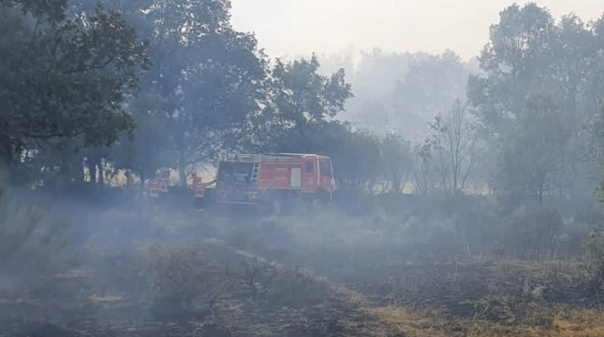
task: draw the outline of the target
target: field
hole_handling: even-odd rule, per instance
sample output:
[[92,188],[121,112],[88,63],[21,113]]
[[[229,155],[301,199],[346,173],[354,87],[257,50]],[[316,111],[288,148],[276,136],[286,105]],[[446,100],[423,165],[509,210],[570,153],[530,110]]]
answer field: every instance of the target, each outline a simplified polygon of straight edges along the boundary
[[69,248],[72,259],[60,272],[12,275],[0,277],[0,336],[290,336],[294,337],[327,336],[435,337],[440,336],[556,336],[581,337],[604,336],[604,306],[601,301],[602,281],[597,279],[597,269],[589,260],[568,258],[532,259],[512,258],[484,252],[448,253],[446,241],[432,241],[414,231],[408,224],[348,216],[335,212],[324,214],[259,219],[249,218],[230,219],[183,211],[171,212],[164,209],[152,211],[143,216],[128,212],[89,216],[100,220],[71,236],[76,245]]

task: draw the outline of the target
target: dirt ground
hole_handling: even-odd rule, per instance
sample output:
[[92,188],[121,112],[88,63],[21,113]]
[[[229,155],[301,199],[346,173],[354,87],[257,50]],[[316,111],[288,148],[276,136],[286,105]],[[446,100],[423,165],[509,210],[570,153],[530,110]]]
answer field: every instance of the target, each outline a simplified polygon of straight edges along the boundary
[[280,219],[232,222],[189,214],[154,217],[150,230],[128,244],[132,249],[126,251],[107,247],[107,238],[91,238],[79,253],[85,263],[62,273],[33,278],[0,278],[0,336],[199,336],[203,337],[242,336],[363,336],[398,337],[479,336],[484,337],[517,336],[589,337],[604,336],[604,311],[598,291],[585,281],[588,267],[575,261],[549,261],[545,262],[513,261],[474,256],[443,259],[420,254],[421,250],[395,239],[393,233],[353,224],[336,225],[333,219]]

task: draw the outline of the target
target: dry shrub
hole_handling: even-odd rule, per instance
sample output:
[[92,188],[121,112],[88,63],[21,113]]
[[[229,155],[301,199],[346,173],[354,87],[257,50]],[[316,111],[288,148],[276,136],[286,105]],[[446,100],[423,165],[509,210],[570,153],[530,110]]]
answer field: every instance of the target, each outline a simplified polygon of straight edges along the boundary
[[200,252],[191,248],[173,248],[154,246],[149,250],[144,267],[142,271],[153,292],[153,300],[149,310],[154,319],[162,321],[166,320],[175,321],[186,321],[200,313],[195,306],[195,301],[198,296],[203,293],[206,277],[203,266],[203,259]]
[[281,297],[291,305],[295,307],[303,307],[317,305],[326,301],[332,293],[330,287],[327,283],[320,280],[308,273],[299,269],[286,269],[277,276],[272,282],[270,292],[276,296]]
[[511,218],[506,228],[505,235],[506,246],[511,247],[517,256],[525,258],[535,258],[544,253],[555,251],[557,247],[556,243],[556,239],[564,227],[564,223],[560,214],[555,211],[543,209],[519,209]]
[[240,277],[250,289],[254,297],[257,298],[269,290],[273,282],[284,270],[284,268],[274,263],[256,258],[243,261],[240,266],[239,273]]
[[331,295],[331,290],[328,284],[318,279],[314,276],[306,272],[299,269],[289,269],[275,263],[258,258],[251,258],[245,260],[241,263],[237,272],[238,278],[244,282],[255,300],[263,299],[268,300],[272,303],[279,303],[286,306],[301,307],[318,304],[323,302]]
[[592,235],[586,245],[587,250],[591,257],[591,260],[588,266],[589,281],[588,284],[590,290],[595,294],[599,294],[604,284],[604,236],[601,231],[595,231]]

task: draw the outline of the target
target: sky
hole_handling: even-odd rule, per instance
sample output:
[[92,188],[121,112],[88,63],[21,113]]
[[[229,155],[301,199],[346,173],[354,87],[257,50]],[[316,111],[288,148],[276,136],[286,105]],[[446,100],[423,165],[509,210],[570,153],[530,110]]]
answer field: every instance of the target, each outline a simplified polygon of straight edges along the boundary
[[[255,32],[261,47],[272,57],[307,55],[312,53],[323,54],[337,53],[347,48],[353,48],[358,51],[379,48],[386,51],[419,51],[438,53],[450,48],[466,59],[474,58],[488,41],[489,26],[498,21],[499,11],[515,2],[523,5],[526,1],[486,0],[232,0],[232,23],[237,30]],[[549,8],[555,18],[573,12],[586,21],[598,18],[604,13],[604,0],[537,0],[538,4]]]

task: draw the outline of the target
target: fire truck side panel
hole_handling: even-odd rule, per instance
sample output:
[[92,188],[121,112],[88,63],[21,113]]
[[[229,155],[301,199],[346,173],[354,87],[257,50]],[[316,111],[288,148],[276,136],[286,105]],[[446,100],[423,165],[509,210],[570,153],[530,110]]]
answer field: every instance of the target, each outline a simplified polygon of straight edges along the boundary
[[300,166],[294,163],[262,163],[260,166],[258,180],[258,189],[263,190],[289,190],[293,189],[292,184],[292,169]]
[[310,157],[301,161],[293,163],[262,163],[259,171],[258,188],[262,190],[268,189],[279,190],[298,190],[302,193],[315,193],[320,182],[318,172],[318,162],[317,157]]

